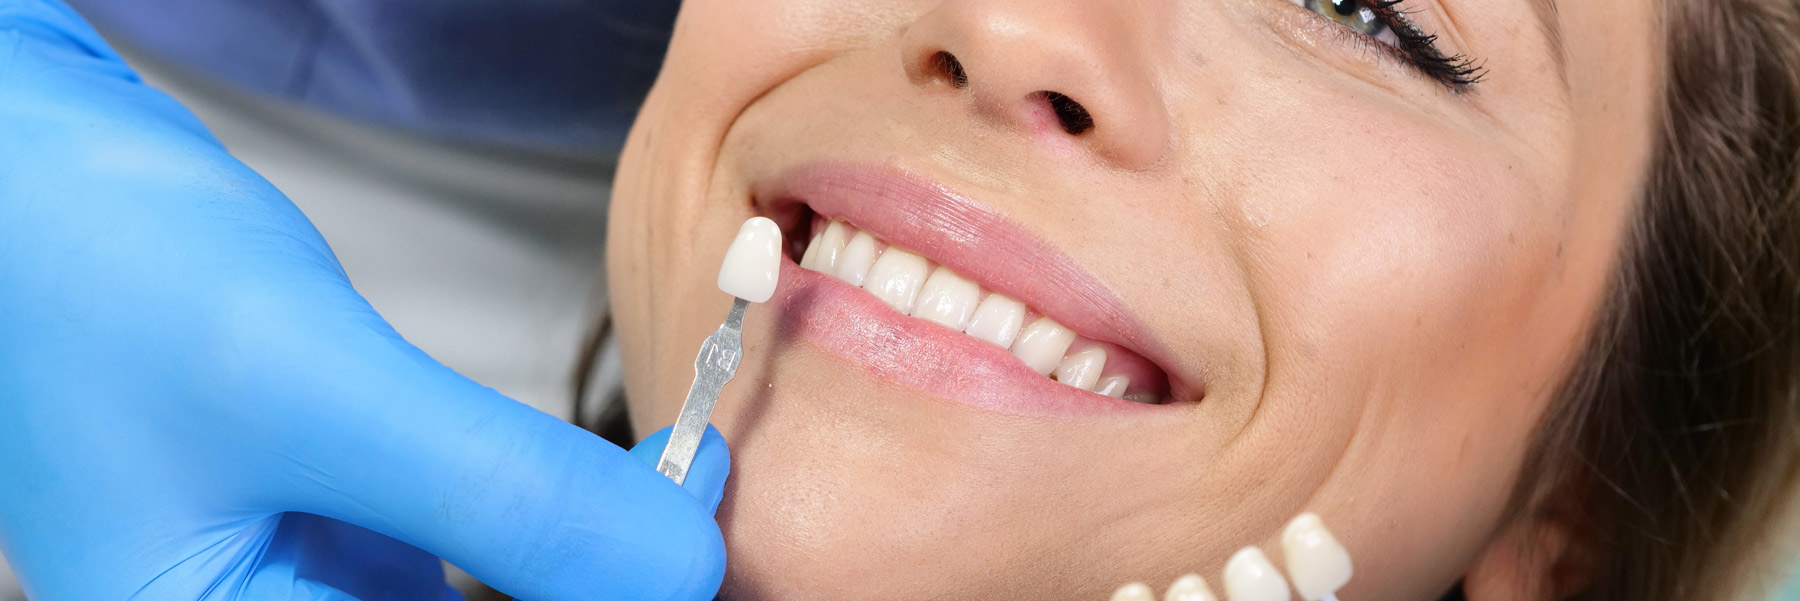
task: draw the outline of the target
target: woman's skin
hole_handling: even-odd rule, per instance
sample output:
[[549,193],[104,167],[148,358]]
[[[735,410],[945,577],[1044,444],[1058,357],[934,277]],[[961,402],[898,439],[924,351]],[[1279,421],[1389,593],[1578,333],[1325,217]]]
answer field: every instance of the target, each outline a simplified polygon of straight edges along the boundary
[[[1301,511],[1318,512],[1356,560],[1346,599],[1431,599],[1464,578],[1474,599],[1531,598],[1535,585],[1578,586],[1549,576],[1581,558],[1551,506],[1512,517],[1503,512],[1538,420],[1559,390],[1601,305],[1647,165],[1659,85],[1655,1],[1587,0],[1534,8],[1534,0],[1411,0],[1404,7],[1447,55],[1468,54],[1486,77],[1459,95],[1289,0],[860,0],[694,0],[685,4],[666,65],[622,157],[609,236],[610,288],[626,353],[633,425],[646,433],[673,422],[692,376],[695,350],[730,305],[714,283],[722,253],[742,220],[780,207],[759,195],[805,167],[863,165],[932,183],[996,214],[1055,251],[1124,307],[1125,317],[1083,323],[1141,325],[1142,331],[1082,331],[1088,337],[1131,342],[1186,392],[1162,407],[1094,397],[1092,407],[1034,406],[1038,398],[1003,353],[874,358],[852,351],[910,339],[889,320],[831,321],[829,283],[786,275],[776,299],[748,311],[744,362],[713,418],[734,449],[733,480],[720,516],[730,552],[727,599],[1102,599],[1128,580],[1162,586],[1191,571],[1215,582],[1232,551],[1256,543],[1280,563],[1280,527]],[[892,361],[965,369],[1012,406],[977,403],[897,374]],[[1048,89],[1078,100],[1095,121],[1092,130],[1070,135],[1036,93]],[[951,52],[968,75],[961,88],[931,56]],[[802,238],[810,231],[792,215],[774,215]],[[1054,296],[1060,282],[1019,288]]]

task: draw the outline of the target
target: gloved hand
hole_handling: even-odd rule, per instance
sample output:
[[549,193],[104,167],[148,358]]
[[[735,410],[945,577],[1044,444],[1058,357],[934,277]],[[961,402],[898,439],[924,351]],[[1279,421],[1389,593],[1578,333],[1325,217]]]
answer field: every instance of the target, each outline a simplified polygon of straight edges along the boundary
[[399,338],[354,290],[319,234],[283,195],[232,157],[180,105],[142,84],[93,31],[57,0],[0,0],[0,548],[36,600],[298,598],[453,599],[436,557],[443,557],[505,593],[529,599],[709,599],[723,578],[723,545],[713,517],[729,464],[723,440],[710,432],[684,491],[622,449],[461,377]]

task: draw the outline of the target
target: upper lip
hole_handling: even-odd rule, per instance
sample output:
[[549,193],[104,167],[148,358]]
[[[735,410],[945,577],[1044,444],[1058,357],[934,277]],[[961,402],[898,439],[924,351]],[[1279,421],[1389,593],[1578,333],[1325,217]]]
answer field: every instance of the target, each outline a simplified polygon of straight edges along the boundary
[[999,293],[1010,296],[1086,338],[1114,343],[1142,356],[1167,374],[1171,401],[1197,400],[1204,389],[1199,379],[1171,371],[1168,349],[1116,295],[1066,254],[1008,218],[971,199],[934,182],[893,167],[843,163],[812,163],[790,170],[781,177],[756,184],[751,193],[758,210],[781,224],[789,240],[806,240],[810,211],[829,218],[841,218],[893,244],[919,253]]

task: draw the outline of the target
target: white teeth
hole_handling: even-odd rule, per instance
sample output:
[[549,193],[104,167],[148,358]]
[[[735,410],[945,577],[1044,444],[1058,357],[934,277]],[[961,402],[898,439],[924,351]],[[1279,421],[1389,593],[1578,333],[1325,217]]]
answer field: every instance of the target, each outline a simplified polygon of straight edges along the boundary
[[1155,601],[1154,592],[1148,585],[1141,583],[1133,582],[1122,586],[1110,597],[1111,601]]
[[1295,589],[1305,601],[1317,601],[1343,587],[1351,578],[1352,566],[1347,550],[1333,537],[1316,514],[1305,513],[1293,519],[1283,531],[1282,542],[1287,567]]
[[[838,221],[831,221],[827,227],[820,239],[813,244],[820,247],[815,260],[815,265],[809,269],[826,273],[835,274],[836,268],[840,262],[848,239],[847,226]],[[810,245],[807,254],[813,253]]]
[[927,277],[931,266],[923,256],[898,248],[890,247],[881,254],[867,274],[863,288],[902,314],[911,314],[920,289]]
[[1014,355],[1023,361],[1027,366],[1041,374],[1048,375],[1055,369],[1076,337],[1073,332],[1048,318],[1040,318],[1024,328],[1011,348]]
[[799,261],[800,267],[832,276],[868,292],[898,312],[942,325],[1008,350],[1029,368],[1070,386],[1125,400],[1153,404],[1162,402],[1159,396],[1149,393],[1126,394],[1132,379],[1123,375],[1101,377],[1110,357],[1104,347],[1093,346],[1072,354],[1068,352],[1077,337],[1074,332],[1046,317],[1023,323],[1034,312],[1023,303],[1002,294],[986,291],[976,282],[907,249],[886,245],[871,234],[839,220],[830,220],[812,238]]
[[1022,326],[1026,311],[1025,304],[995,292],[982,300],[972,316],[964,332],[970,336],[993,343],[1003,348],[1010,348],[1016,339]]
[[1104,348],[1095,346],[1066,356],[1055,369],[1054,376],[1059,382],[1085,390],[1093,390],[1107,359],[1107,354]]
[[963,278],[947,268],[940,267],[932,273],[920,290],[917,305],[911,315],[961,331],[967,327],[979,300],[979,286],[973,282]]
[[1196,574],[1189,574],[1179,578],[1171,584],[1163,597],[1163,601],[1218,601],[1203,578]]
[[858,231],[845,247],[839,258],[835,273],[840,279],[854,286],[861,287],[877,257],[876,240],[865,231]]
[[1227,598],[1231,601],[1289,601],[1291,597],[1289,587],[1280,574],[1257,547],[1252,546],[1241,549],[1228,560],[1224,572],[1224,586]]
[[799,264],[802,267],[807,269],[816,270],[816,260],[819,250],[822,246],[820,242],[824,233],[815,234],[809,243],[805,251]]
[[1131,379],[1127,376],[1123,375],[1115,375],[1100,379],[1095,389],[1097,393],[1115,398],[1124,398],[1125,392],[1129,387],[1131,383]]

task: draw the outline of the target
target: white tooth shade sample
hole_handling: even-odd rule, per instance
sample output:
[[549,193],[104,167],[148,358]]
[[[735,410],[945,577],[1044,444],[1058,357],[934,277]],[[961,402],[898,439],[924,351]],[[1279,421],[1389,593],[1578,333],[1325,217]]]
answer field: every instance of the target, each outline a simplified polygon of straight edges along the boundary
[[980,302],[964,332],[970,336],[993,343],[1003,348],[1010,348],[1016,339],[1022,326],[1026,311],[1025,304],[995,292]]
[[1055,377],[1060,382],[1084,390],[1093,390],[1106,363],[1107,354],[1104,348],[1095,346],[1070,354],[1063,358],[1055,370]]
[[979,285],[954,273],[948,268],[940,267],[930,275],[920,290],[917,305],[912,312],[913,316],[940,324],[958,331],[963,331],[967,326],[979,301]]
[[1155,601],[1154,592],[1148,585],[1141,583],[1133,582],[1122,586],[1111,596],[1110,601]]
[[1282,576],[1257,547],[1251,546],[1239,550],[1228,560],[1224,572],[1224,586],[1227,599],[1231,601],[1291,601],[1290,589]]
[[900,313],[910,315],[913,311],[920,289],[926,281],[931,266],[927,260],[920,255],[895,247],[889,247],[875,262],[866,277],[862,287]]
[[771,297],[775,290],[780,267],[782,236],[778,226],[771,220],[765,217],[752,217],[743,224],[726,252],[718,278],[718,285],[721,290],[736,297],[758,303],[766,301]]
[[1123,398],[1131,383],[1131,379],[1127,376],[1123,375],[1116,375],[1103,378],[1096,384],[1095,392],[1107,396],[1115,398]]
[[868,232],[858,231],[846,245],[835,267],[835,274],[842,280],[854,286],[861,287],[877,257],[876,241]]
[[1014,355],[1032,369],[1043,375],[1049,375],[1058,365],[1075,338],[1074,332],[1047,318],[1039,318],[1025,328],[1014,342],[1011,349]]
[[1322,521],[1316,514],[1306,513],[1295,517],[1283,530],[1282,541],[1288,572],[1297,593],[1306,601],[1317,601],[1335,592],[1346,584],[1352,576],[1352,565],[1348,552],[1323,525]]
[[1179,578],[1172,583],[1165,593],[1162,601],[1218,601],[1202,577],[1196,574],[1189,574]]

